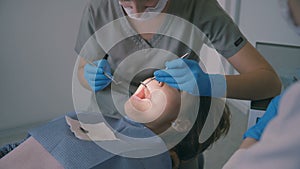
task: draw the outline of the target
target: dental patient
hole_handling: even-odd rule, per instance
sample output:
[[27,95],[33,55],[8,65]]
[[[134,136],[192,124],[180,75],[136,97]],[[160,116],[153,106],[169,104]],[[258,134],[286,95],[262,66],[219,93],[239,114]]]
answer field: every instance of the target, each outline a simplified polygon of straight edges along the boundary
[[[89,115],[94,121],[92,125],[78,120],[81,114],[68,113],[66,117],[61,117],[33,130],[29,131],[30,137],[20,145],[0,160],[0,168],[13,168],[34,169],[49,168],[53,169],[70,168],[82,169],[93,168],[147,168],[151,169],[182,168],[190,168],[184,165],[185,161],[195,159],[197,155],[205,150],[223,135],[226,135],[229,129],[229,118],[230,114],[226,106],[222,109],[213,109],[212,106],[214,99],[207,97],[201,97],[200,100],[198,115],[192,120],[188,117],[184,120],[182,112],[187,114],[190,110],[189,99],[195,97],[179,91],[165,84],[152,79],[148,79],[143,82],[148,85],[140,85],[136,92],[127,100],[124,106],[125,114],[125,118],[119,119],[115,119],[107,117],[100,118],[94,114]],[[96,143],[110,143],[110,146],[118,147],[122,143],[124,136],[139,138],[146,138],[156,136],[161,136],[162,140],[155,146],[161,149],[165,147],[166,151],[150,156],[138,158],[134,158],[130,156],[122,156],[127,152],[115,153],[110,152]],[[211,110],[222,112],[215,129],[205,141],[199,143],[199,137],[209,113],[217,113]],[[168,131],[175,132],[175,134],[186,133],[182,139],[174,145],[168,143],[164,136],[168,135]],[[90,126],[95,126],[100,124],[105,127],[100,131]],[[151,151],[146,148],[142,151]],[[108,129],[112,130],[103,134]],[[185,122],[180,125],[180,121]],[[127,151],[136,151],[131,149]],[[109,136],[109,138],[103,138]]]
[[169,86],[163,83],[159,83],[159,82],[150,78],[144,81],[144,83],[148,83],[147,85],[143,85],[143,82],[136,91],[125,104],[125,112],[128,117],[133,120],[140,123],[144,123],[147,127],[157,134],[159,134],[168,129],[171,125],[176,119],[180,109],[181,101],[181,96],[180,92],[176,89]]
[[[194,168],[199,168],[196,159],[199,153],[203,152],[222,136],[224,136],[228,133],[230,125],[230,112],[226,104],[220,99],[208,97],[200,97],[199,111],[197,113],[196,117],[187,113],[192,110],[185,107],[192,107],[197,97],[188,94],[171,87],[164,83],[160,83],[152,78],[149,78],[142,83],[137,90],[125,104],[125,112],[128,117],[133,120],[142,123],[158,135],[170,128],[174,128],[181,131],[179,133],[186,132],[186,136],[169,151],[172,157],[172,164],[173,168],[187,169]],[[199,137],[203,127],[204,127],[206,120],[209,123],[215,123],[214,131],[210,131],[209,136],[203,142],[199,143]],[[176,122],[182,120],[182,118],[186,119],[182,125],[176,127]],[[208,120],[208,113],[211,113],[213,122]],[[182,110],[183,115],[180,115],[180,110]],[[186,131],[182,131],[183,128]],[[149,83],[146,85],[142,84]]]

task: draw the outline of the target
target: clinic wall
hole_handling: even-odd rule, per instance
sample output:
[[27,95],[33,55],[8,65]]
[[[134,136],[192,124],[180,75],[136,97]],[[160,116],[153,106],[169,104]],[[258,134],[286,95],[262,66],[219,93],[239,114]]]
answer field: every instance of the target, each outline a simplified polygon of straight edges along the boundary
[[0,83],[0,134],[10,129],[39,123],[51,119],[74,109],[72,99],[72,74],[77,56],[73,50],[75,45],[76,38],[82,13],[86,0],[0,0]]
[[282,17],[281,12],[279,5],[279,0],[241,0],[239,14],[240,12],[239,21],[238,20],[239,26],[250,42],[255,46],[255,42],[266,42],[280,44],[295,45],[300,46],[300,36],[297,35],[290,26],[288,26],[284,18]]

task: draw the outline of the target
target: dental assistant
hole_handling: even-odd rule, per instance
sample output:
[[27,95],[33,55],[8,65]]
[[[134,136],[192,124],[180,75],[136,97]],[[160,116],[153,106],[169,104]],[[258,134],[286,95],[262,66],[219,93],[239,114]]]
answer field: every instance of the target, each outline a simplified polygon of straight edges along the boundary
[[[199,58],[193,51],[187,59],[177,59],[156,61],[157,57],[149,57],[141,63],[136,60],[123,71],[128,71],[127,74],[138,74],[131,81],[130,85],[137,88],[140,83],[140,79],[144,79],[155,76],[156,80],[167,83],[168,85],[194,95],[256,100],[272,97],[280,93],[281,85],[279,78],[271,66],[247,40],[237,26],[221,7],[216,0],[90,0],[84,10],[79,31],[75,51],[79,54],[78,78],[82,85],[95,93],[101,112],[118,117],[118,112],[114,106],[110,94],[112,80],[108,77],[114,76],[114,72],[128,56],[140,51],[156,48],[171,52],[177,56],[181,56],[192,49],[178,40],[161,34],[154,34],[155,30],[169,30],[178,25],[170,20],[164,20],[164,13],[175,16],[191,23],[204,33],[210,41],[218,53],[228,60],[231,65],[241,74],[238,75],[229,75],[209,74],[202,70],[198,64]],[[96,44],[86,47],[87,41],[99,30],[105,29],[108,24],[127,15],[127,20],[122,24],[116,24],[108,34],[115,35],[137,32],[136,35],[128,37],[117,43],[108,51],[103,50],[100,44]],[[93,59],[95,66],[88,64],[89,56],[81,56],[82,51],[88,51],[84,49],[88,49],[90,53],[99,54],[100,59]],[[157,63],[158,70],[139,71],[138,67],[147,67],[148,63]],[[191,35],[188,39],[191,46],[198,46],[198,41]],[[176,27],[176,33],[190,33],[184,27]],[[149,33],[145,33],[141,30],[145,28],[151,27],[154,31]],[[101,59],[105,54],[109,56],[105,59]],[[189,160],[184,157],[179,157],[180,159]]]
[[[248,169],[257,169],[255,168],[264,169],[275,168],[298,169],[300,165],[299,157],[300,155],[299,151],[300,147],[300,135],[298,131],[300,119],[300,109],[299,105],[300,93],[300,81],[296,82],[280,95],[274,98],[270,103],[265,113],[259,121],[252,127],[245,132],[243,141],[240,147],[231,157],[223,167],[223,169],[235,169],[239,168]],[[280,7],[284,18],[289,26],[300,36],[300,0],[279,0]]]
[[298,169],[300,164],[299,160],[300,136],[299,131],[298,133],[300,118],[300,111],[298,101],[300,97],[300,82],[298,82],[293,85],[285,92],[282,95],[275,97],[269,105],[267,111],[258,123],[247,131],[244,135],[245,139],[240,147],[231,157],[223,167],[223,169],[266,169],[275,168]]

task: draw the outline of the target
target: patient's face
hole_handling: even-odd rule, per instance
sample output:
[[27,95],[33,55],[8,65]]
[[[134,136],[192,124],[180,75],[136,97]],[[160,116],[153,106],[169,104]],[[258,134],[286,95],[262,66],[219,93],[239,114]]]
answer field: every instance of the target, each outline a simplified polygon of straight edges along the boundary
[[[144,85],[140,85],[136,92],[130,98],[125,104],[125,112],[129,118],[137,122],[144,123],[149,128],[154,130],[165,127],[170,126],[171,122],[175,120],[179,112],[180,106],[180,99],[181,101],[180,92],[176,89],[171,87],[166,84],[160,83],[156,80],[152,80],[146,87]],[[150,79],[148,79],[143,82],[146,82]]]

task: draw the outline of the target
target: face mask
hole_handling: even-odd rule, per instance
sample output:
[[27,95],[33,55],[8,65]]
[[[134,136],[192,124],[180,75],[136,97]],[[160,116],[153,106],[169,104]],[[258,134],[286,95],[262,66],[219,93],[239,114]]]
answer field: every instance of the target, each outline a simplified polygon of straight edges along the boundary
[[291,12],[288,4],[288,0],[279,0],[281,12],[284,18],[290,27],[300,36],[300,26],[296,26],[291,14]]
[[139,18],[136,13],[134,13],[132,9],[128,7],[127,8],[123,7],[128,16],[129,17],[133,19],[142,21],[150,19],[156,16],[164,9],[166,5],[168,0],[159,0],[156,6],[154,7],[152,7],[146,8],[144,12],[140,14]]

